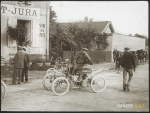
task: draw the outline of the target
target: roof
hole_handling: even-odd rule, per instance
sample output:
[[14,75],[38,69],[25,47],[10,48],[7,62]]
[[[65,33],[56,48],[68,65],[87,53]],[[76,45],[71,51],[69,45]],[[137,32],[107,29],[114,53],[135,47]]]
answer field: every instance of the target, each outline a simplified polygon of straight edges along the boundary
[[93,28],[97,30],[98,33],[102,33],[106,31],[105,30],[109,27],[110,24],[112,26],[113,32],[114,30],[114,29],[111,22],[109,21],[101,21],[97,22],[78,22],[64,23],[60,23],[62,27],[66,27],[70,24],[75,24],[79,26],[80,28],[87,27],[89,25]]

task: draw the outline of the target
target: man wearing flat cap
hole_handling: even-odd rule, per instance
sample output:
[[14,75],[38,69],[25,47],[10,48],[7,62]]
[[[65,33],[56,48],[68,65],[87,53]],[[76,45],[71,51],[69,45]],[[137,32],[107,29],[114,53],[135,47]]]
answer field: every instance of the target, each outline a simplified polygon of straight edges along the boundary
[[27,47],[23,46],[23,51],[25,55],[26,61],[24,61],[24,68],[22,72],[22,77],[21,82],[24,82],[24,75],[25,77],[25,82],[28,82],[28,70],[30,61],[30,57],[28,53],[26,52],[26,48]]
[[[129,52],[129,48],[127,47],[124,48],[125,51],[122,57],[121,63],[122,62],[121,64],[123,68],[123,90],[126,91],[126,90],[130,91],[129,87],[130,87],[131,80],[133,76],[133,74],[132,70],[133,68],[135,72],[135,63],[133,55],[130,53]],[[129,74],[129,78],[126,84],[127,74],[128,73]]]
[[24,67],[24,61],[26,61],[26,59],[24,53],[22,51],[22,47],[20,46],[18,46],[18,50],[16,54],[15,53],[14,62],[14,67],[16,71],[16,75],[18,76],[18,84],[21,84],[22,72],[22,71]]

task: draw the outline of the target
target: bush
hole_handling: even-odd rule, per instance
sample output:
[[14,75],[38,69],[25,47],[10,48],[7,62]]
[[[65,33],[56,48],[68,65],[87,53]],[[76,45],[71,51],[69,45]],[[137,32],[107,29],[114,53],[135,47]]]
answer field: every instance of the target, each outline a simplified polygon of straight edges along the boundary
[[44,63],[44,59],[40,58],[36,58],[31,61],[33,65],[34,64],[39,63]]
[[40,71],[44,70],[48,70],[47,69],[45,65],[39,67],[38,65],[37,67],[37,63],[44,63],[44,59],[38,57],[34,58],[32,61],[31,59],[32,64],[29,69],[32,70],[40,70],[38,71],[42,70]]

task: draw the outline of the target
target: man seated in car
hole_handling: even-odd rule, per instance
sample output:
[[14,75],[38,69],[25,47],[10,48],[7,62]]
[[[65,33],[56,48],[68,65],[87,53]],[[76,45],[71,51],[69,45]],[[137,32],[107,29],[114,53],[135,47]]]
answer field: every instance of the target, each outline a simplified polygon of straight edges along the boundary
[[[86,51],[88,51],[88,49],[87,48],[83,48],[81,52],[74,58],[72,65],[73,65],[72,74],[73,75],[77,73],[78,71],[80,73],[81,72],[83,68],[84,64],[92,64],[90,56],[88,55]],[[82,75],[80,74],[79,81],[83,80],[82,79]]]

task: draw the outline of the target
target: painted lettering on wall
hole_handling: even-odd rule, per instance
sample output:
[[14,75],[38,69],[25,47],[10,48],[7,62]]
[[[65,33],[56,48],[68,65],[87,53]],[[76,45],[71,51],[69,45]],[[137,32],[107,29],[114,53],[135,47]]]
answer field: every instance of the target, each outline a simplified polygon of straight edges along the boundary
[[39,18],[40,16],[40,9],[38,8],[32,8],[22,7],[10,5],[5,4],[1,4],[1,13],[2,15],[13,16],[22,17],[35,18]]
[[40,37],[46,37],[45,28],[46,28],[45,24],[39,24],[40,28],[39,38]]

